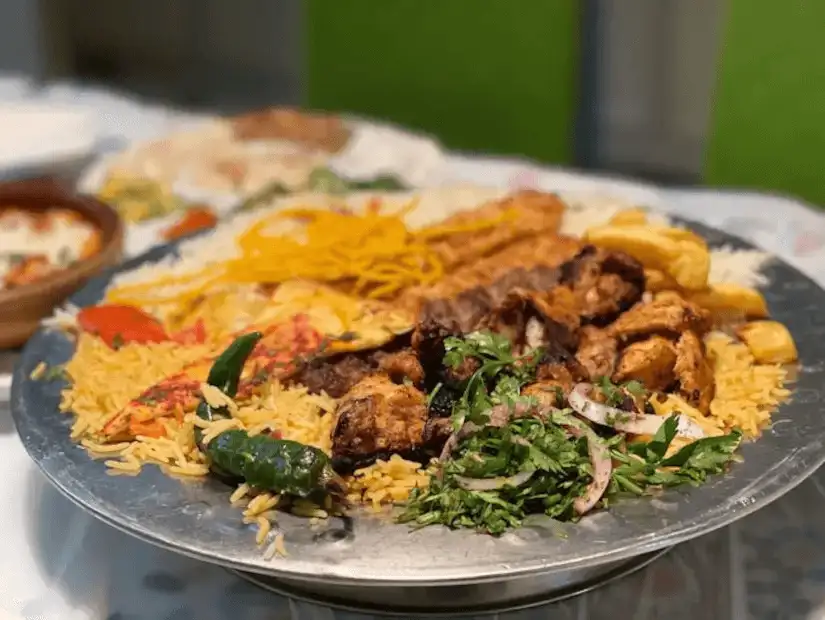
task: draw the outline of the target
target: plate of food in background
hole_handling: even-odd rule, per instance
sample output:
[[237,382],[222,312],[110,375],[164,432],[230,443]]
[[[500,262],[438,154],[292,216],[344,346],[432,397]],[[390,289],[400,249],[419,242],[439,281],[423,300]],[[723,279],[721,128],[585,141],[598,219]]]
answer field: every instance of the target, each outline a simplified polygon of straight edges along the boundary
[[75,194],[73,190],[57,182],[45,180],[0,183],[0,349],[21,346],[36,330],[41,320],[97,273],[118,262],[122,251],[123,233],[121,220],[115,211],[99,201]]
[[229,219],[208,234],[154,251],[91,283],[27,344],[15,376],[11,409],[26,450],[58,489],[102,520],[150,542],[201,559],[340,598],[379,601],[389,588],[424,606],[496,602],[571,587],[629,561],[725,525],[763,506],[799,483],[824,461],[825,423],[809,394],[821,394],[823,374],[818,343],[825,329],[812,310],[825,303],[825,291],[787,265],[725,233],[640,209],[605,209],[545,192],[468,188],[287,198]]
[[372,187],[386,190],[432,184],[439,174],[445,156],[435,140],[393,127],[331,114],[312,113],[282,108],[271,108],[234,117],[217,118],[185,127],[164,137],[132,145],[124,151],[105,156],[84,174],[78,185],[81,191],[94,194],[113,205],[127,222],[138,231],[127,238],[127,251],[131,254],[184,233],[213,226],[217,220],[265,197],[316,191],[343,192],[351,188]]

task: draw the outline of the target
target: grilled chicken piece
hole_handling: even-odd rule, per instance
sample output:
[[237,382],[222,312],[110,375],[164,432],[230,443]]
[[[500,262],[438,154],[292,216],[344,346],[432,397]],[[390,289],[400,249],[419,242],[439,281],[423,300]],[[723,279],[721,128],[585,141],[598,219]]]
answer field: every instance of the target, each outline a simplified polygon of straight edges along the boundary
[[608,323],[641,299],[645,285],[644,267],[633,258],[621,252],[612,252],[587,245],[582,251],[561,267],[561,282],[569,285],[576,294],[579,304],[582,323],[591,323],[601,326]]
[[413,350],[408,348],[394,353],[384,354],[377,355],[378,367],[381,372],[385,373],[396,383],[404,383],[408,381],[417,387],[421,388],[424,383],[424,371],[421,363]]
[[564,348],[571,349],[576,346],[579,318],[575,296],[567,287],[558,286],[545,293],[534,292],[518,289],[511,291],[502,303],[488,315],[482,319],[476,327],[480,329],[487,329],[505,336],[513,343],[515,351],[522,353],[542,346],[549,342],[553,342]]
[[339,401],[337,422],[332,434],[332,448],[333,466],[338,473],[345,473],[372,463],[378,458],[387,458],[394,453],[413,460],[421,460],[424,429],[428,416],[426,397],[424,393],[411,386],[395,384],[386,374],[373,374],[362,379]]
[[676,296],[669,296],[648,302],[639,303],[623,314],[613,323],[608,327],[608,332],[622,340],[628,340],[651,334],[677,335],[690,330],[702,335],[711,327],[710,313],[693,303]]
[[680,337],[676,344],[676,359],[674,371],[679,384],[679,393],[685,400],[705,414],[709,412],[710,404],[715,394],[715,387],[713,371],[705,355],[705,349],[702,340],[692,331],[685,331]]
[[447,235],[430,245],[448,269],[454,269],[459,265],[477,261],[481,257],[487,256],[518,240],[539,235],[551,235],[557,233],[560,227],[565,205],[555,194],[527,190],[516,192],[502,199],[490,202],[478,208],[451,216],[439,226],[466,226],[475,222],[493,219],[511,212],[515,217],[494,227],[479,231],[465,232]]
[[614,373],[618,349],[618,341],[605,330],[591,326],[585,326],[580,330],[579,339],[579,344],[576,356],[577,361],[583,366],[589,375],[591,381],[601,377],[609,377]]
[[632,380],[640,381],[646,389],[654,391],[663,391],[675,382],[674,367],[677,358],[675,346],[668,340],[660,336],[653,336],[648,339],[630,344],[622,351],[617,368],[613,376],[613,382],[622,383]]

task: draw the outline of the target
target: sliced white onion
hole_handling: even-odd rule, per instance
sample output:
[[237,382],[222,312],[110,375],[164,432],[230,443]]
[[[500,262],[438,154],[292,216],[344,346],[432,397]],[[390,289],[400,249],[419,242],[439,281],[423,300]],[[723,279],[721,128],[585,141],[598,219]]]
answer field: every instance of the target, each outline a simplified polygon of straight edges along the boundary
[[461,476],[455,476],[454,478],[460,487],[466,490],[473,491],[494,491],[508,486],[516,488],[521,486],[531,479],[535,473],[535,469],[531,471],[526,471],[507,477],[483,478],[473,478]]
[[588,443],[588,453],[593,469],[593,479],[583,495],[576,499],[573,504],[574,509],[579,515],[583,515],[590,511],[600,500],[608,488],[612,472],[612,460],[608,448],[592,429],[582,422],[576,419],[562,419],[557,421],[564,426],[574,437],[586,436]]
[[[593,385],[585,383],[578,383],[572,390],[568,396],[568,401],[571,407],[581,416],[594,423],[612,428],[618,431],[634,434],[647,435],[655,435],[666,419],[662,416],[629,412],[599,403],[589,398]],[[704,431],[685,414],[678,417],[677,435],[692,439],[699,439],[705,436]]]

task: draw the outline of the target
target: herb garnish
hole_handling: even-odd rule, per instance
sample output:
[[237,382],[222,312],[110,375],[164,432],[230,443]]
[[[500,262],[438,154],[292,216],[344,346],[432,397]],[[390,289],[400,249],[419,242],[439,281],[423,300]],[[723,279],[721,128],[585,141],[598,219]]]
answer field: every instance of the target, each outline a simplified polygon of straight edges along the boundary
[[537,349],[522,357],[513,355],[511,342],[504,336],[486,331],[469,333],[462,338],[452,337],[445,339],[445,350],[444,365],[456,369],[469,358],[479,361],[479,367],[466,382],[462,396],[453,407],[452,420],[453,428],[457,431],[467,421],[483,426],[489,419],[489,409],[498,404],[507,404],[511,405],[524,400],[520,395],[521,388],[535,378],[536,367],[541,359],[544,350]]
[[634,397],[643,398],[647,396],[647,392],[642,383],[636,380],[632,380],[619,385],[615,384],[606,376],[601,376],[595,382],[605,399],[605,404],[614,407],[619,407],[625,402],[627,395]]
[[614,448],[611,452],[611,457],[620,464],[614,468],[612,490],[624,490],[636,494],[642,494],[646,488],[653,486],[677,486],[683,484],[697,485],[705,481],[709,475],[723,473],[728,464],[737,459],[735,453],[742,440],[742,433],[737,429],[726,435],[703,438],[688,444],[671,456],[665,456],[676,436],[678,425],[678,414],[669,417],[662,425],[654,437],[649,442],[636,442],[628,444],[626,453]]
[[68,373],[63,365],[55,365],[46,369],[41,376],[40,379],[44,381],[67,380],[69,379]]
[[[573,502],[584,493],[592,478],[592,468],[588,455],[587,440],[573,438],[563,427],[569,423],[570,410],[556,411],[548,420],[530,417],[516,418],[503,427],[488,426],[460,442],[452,458],[444,464],[441,479],[433,475],[429,488],[413,490],[406,508],[398,520],[421,526],[440,524],[453,528],[475,528],[497,536],[510,528],[519,527],[528,514],[545,514],[560,521],[576,521],[579,517],[573,509]],[[651,441],[624,445],[624,436],[618,435],[605,441],[615,464],[609,488],[602,501],[608,503],[618,494],[624,492],[641,495],[657,487],[670,487],[685,484],[697,485],[705,481],[709,475],[722,473],[736,457],[735,452],[743,436],[738,430],[726,435],[701,439],[689,444],[671,456],[665,456],[676,434],[679,415],[669,417]],[[519,487],[505,486],[496,490],[474,491],[461,486],[457,477],[484,479],[513,476],[524,471],[533,471],[534,475]]]
[[[559,426],[530,416],[513,420],[503,427],[487,427],[461,442],[453,458],[445,464],[441,480],[434,476],[428,489],[413,489],[405,512],[398,519],[422,527],[434,524],[442,524],[452,528],[475,528],[498,536],[510,528],[519,526],[528,514],[542,513],[560,520],[576,519],[573,503],[590,482],[591,470],[586,440],[575,440]],[[461,487],[456,477],[484,478],[511,477],[519,473],[532,471],[534,476],[518,487],[506,485],[491,491],[474,491]]]

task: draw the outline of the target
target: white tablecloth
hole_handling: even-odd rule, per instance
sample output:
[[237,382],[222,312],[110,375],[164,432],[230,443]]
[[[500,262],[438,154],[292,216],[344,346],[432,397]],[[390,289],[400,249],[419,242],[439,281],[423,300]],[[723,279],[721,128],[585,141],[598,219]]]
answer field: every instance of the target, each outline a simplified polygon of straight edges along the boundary
[[[153,620],[364,619],[370,616],[338,611],[265,593],[220,569],[160,550],[112,529],[81,512],[49,486],[28,459],[12,427],[9,411],[0,403],[0,451],[4,476],[0,477],[0,521],[4,534],[0,539],[0,611],[31,620]],[[576,599],[543,608],[496,616],[510,620],[540,618],[635,620],[755,618],[825,618],[825,494],[825,479],[820,472],[782,500],[729,528],[681,546],[640,573]],[[825,218],[796,201],[782,197],[697,190],[667,190],[619,180],[589,178],[562,171],[541,170],[524,163],[456,156],[449,159],[446,178],[502,186],[538,186],[550,189],[596,190],[638,201],[733,232],[778,255],[825,285]],[[35,95],[80,102],[97,110],[111,137],[131,140],[161,133],[172,113],[111,94],[63,87]],[[26,97],[25,87],[16,90],[0,79],[0,97]]]

